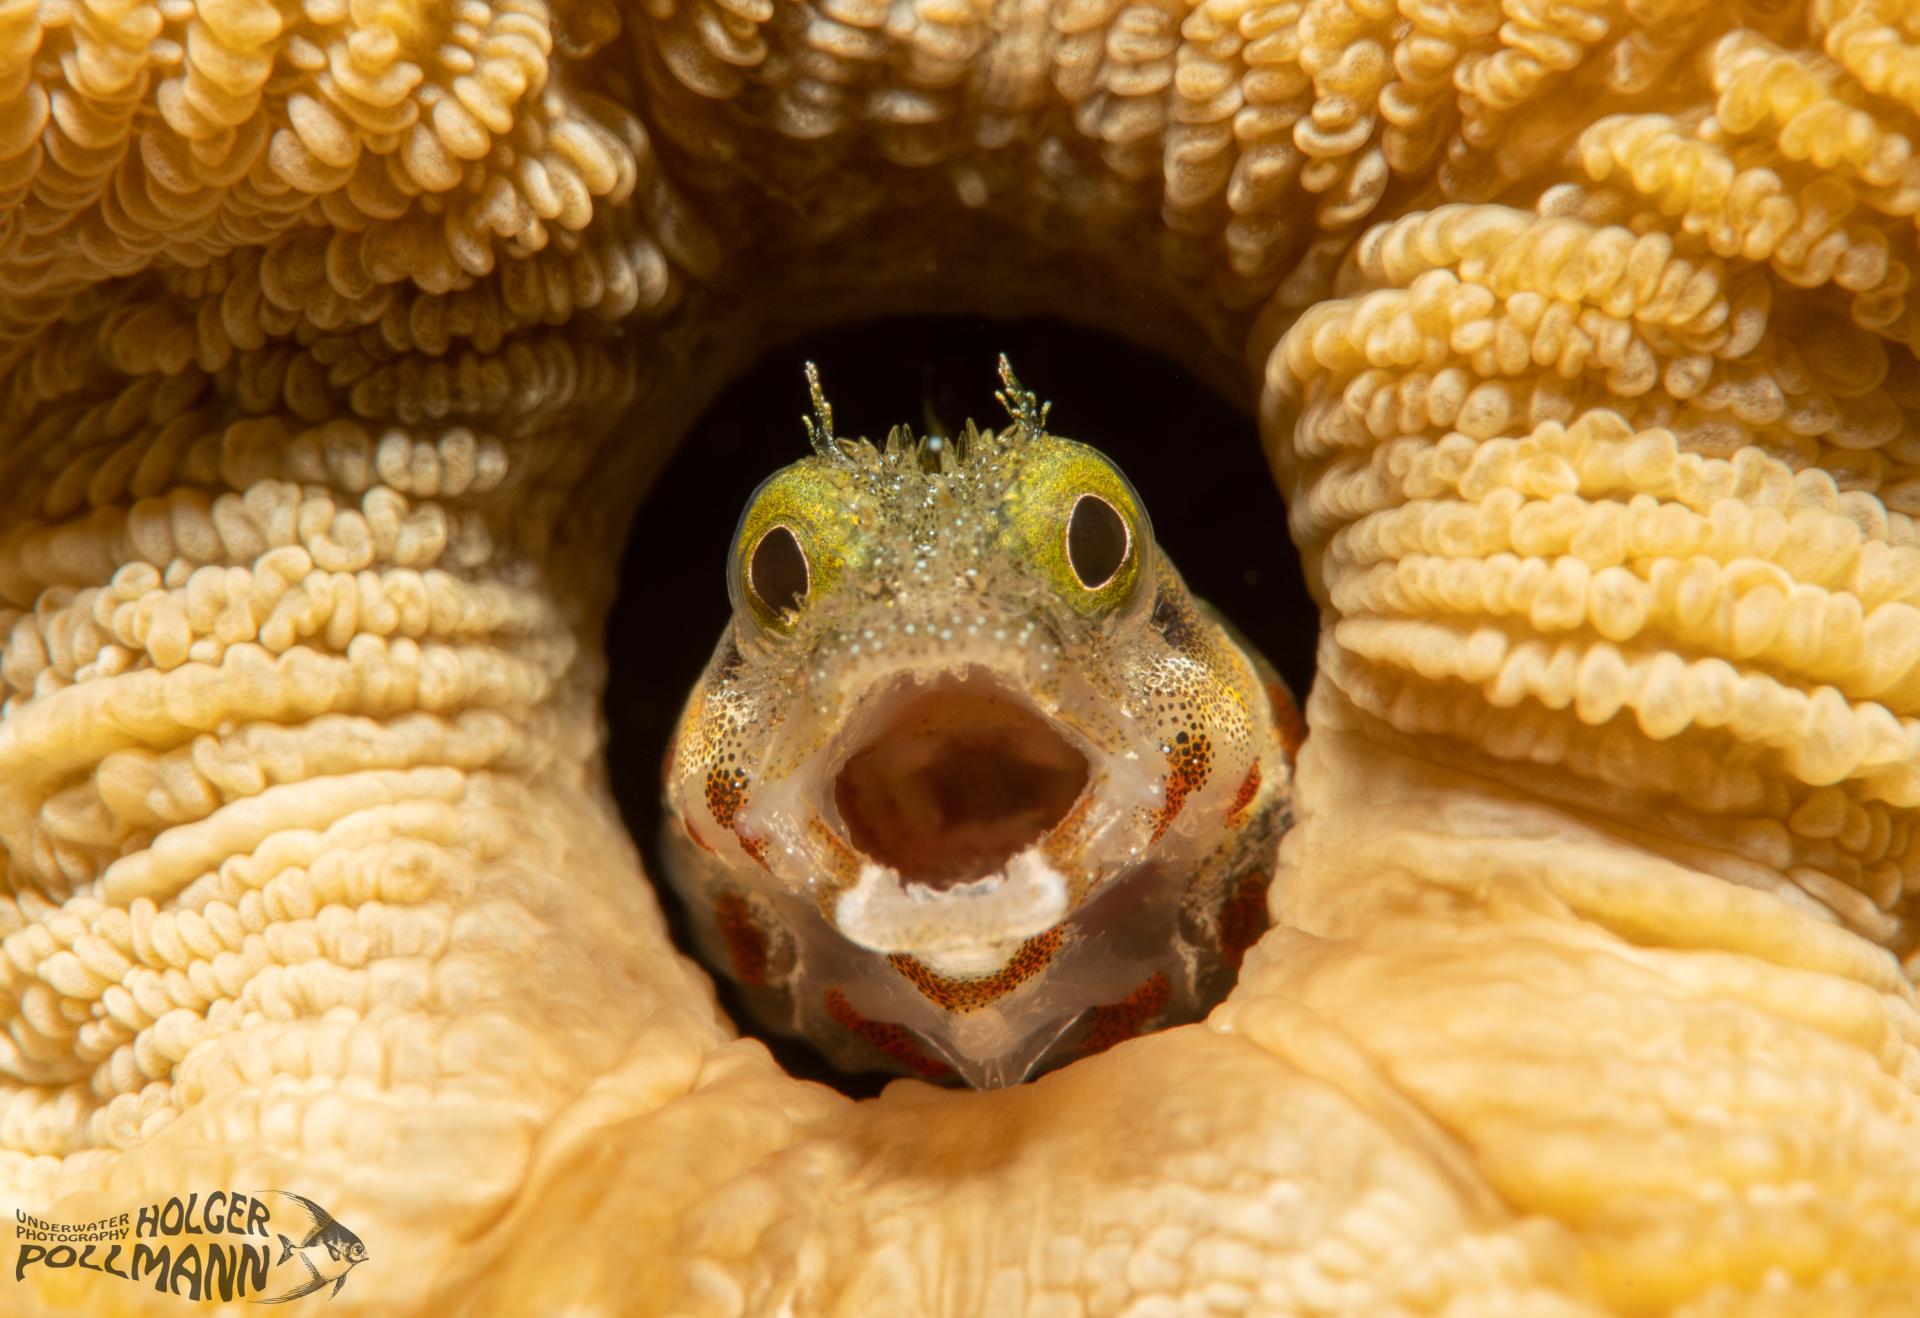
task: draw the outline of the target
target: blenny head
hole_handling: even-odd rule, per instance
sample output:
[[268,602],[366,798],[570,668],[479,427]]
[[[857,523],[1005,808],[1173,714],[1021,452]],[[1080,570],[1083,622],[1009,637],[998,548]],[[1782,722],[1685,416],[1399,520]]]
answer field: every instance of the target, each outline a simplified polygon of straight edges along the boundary
[[[839,1019],[879,1020],[913,1032],[972,1083],[1002,1083],[1025,1076],[1101,994],[1125,995],[1150,957],[1091,955],[1096,935],[1122,947],[1149,908],[1167,928],[1180,921],[1182,885],[1150,881],[1212,847],[1205,810],[1182,811],[1209,786],[1215,745],[1252,748],[1260,684],[1248,662],[1197,615],[1174,569],[1159,556],[1143,502],[1117,466],[1092,447],[1046,431],[1047,411],[1001,358],[1008,427],[918,439],[896,427],[882,445],[839,436],[812,367],[811,455],[770,475],[751,496],[735,531],[726,573],[735,619],[684,719],[668,780],[686,835],[720,863],[704,865],[758,915],[766,950],[748,959],[796,996],[837,994]],[[1080,966],[1072,991],[1043,983],[1069,960]],[[793,1029],[816,1009],[800,1001]]]

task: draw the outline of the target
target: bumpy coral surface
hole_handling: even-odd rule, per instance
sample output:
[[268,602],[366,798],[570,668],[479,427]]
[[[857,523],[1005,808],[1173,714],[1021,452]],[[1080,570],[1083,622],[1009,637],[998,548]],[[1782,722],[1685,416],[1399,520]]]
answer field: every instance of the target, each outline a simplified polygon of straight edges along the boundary
[[[1920,868],[1920,301],[1920,19],[1903,0],[1204,0],[826,0],[462,1],[0,0],[0,1082],[0,1201],[47,1219],[82,1220],[197,1188],[286,1186],[324,1204],[368,1245],[339,1309],[677,1313],[1902,1312],[1920,1295],[1920,1018],[1909,973]],[[1131,1042],[1023,1088],[979,1095],[904,1083],[863,1104],[791,1079],[717,1012],[705,974],[676,954],[602,782],[599,633],[621,529],[685,421],[768,334],[890,307],[1055,309],[1157,342],[1256,407],[1322,610],[1320,672],[1267,934],[1210,1021]],[[8,1269],[4,1308],[173,1311],[185,1302],[96,1272]]]

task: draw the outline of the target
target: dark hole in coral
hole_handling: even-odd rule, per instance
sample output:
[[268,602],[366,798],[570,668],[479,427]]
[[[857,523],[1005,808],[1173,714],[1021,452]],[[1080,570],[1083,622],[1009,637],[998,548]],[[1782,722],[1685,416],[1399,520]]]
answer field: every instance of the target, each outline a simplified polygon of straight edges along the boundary
[[810,571],[805,553],[791,530],[784,525],[774,525],[763,534],[752,552],[748,574],[749,587],[762,603],[775,612],[798,608],[810,589]]
[[[1285,531],[1285,511],[1259,446],[1255,422],[1166,359],[1126,341],[1056,320],[928,316],[871,321],[811,335],[767,353],[727,389],[694,427],[648,493],[623,551],[621,590],[608,619],[608,764],[612,790],[651,873],[659,874],[660,759],[691,685],[712,653],[730,612],[723,573],[732,530],[750,492],[766,474],[808,452],[798,418],[808,410],[802,363],[818,362],[841,434],[880,438],[901,422],[923,431],[929,415],[953,429],[970,416],[986,427],[1005,421],[994,396],[996,354],[1007,352],[1025,385],[1053,403],[1049,429],[1096,446],[1116,462],[1142,496],[1160,544],[1197,594],[1210,601],[1271,659],[1302,701],[1312,678],[1317,615]],[[759,1035],[789,1072],[859,1097],[874,1095],[892,1076],[837,1073],[803,1042]],[[678,946],[691,950],[685,914],[664,882],[657,886]],[[747,1033],[757,1033],[728,980],[716,974],[721,1004]]]
[[1066,541],[1069,564],[1082,585],[1089,590],[1097,590],[1111,580],[1125,561],[1129,544],[1128,529],[1120,514],[1103,499],[1087,493],[1078,499],[1068,520]]

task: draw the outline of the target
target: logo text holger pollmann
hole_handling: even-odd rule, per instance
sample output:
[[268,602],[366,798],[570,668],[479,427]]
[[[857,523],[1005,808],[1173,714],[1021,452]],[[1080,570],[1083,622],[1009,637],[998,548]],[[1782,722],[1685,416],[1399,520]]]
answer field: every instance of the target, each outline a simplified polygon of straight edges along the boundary
[[47,1222],[16,1209],[16,1238],[20,1243],[14,1276],[21,1281],[30,1267],[89,1269],[133,1281],[150,1280],[156,1290],[196,1301],[202,1298],[228,1300],[264,1290],[272,1260],[270,1243],[273,1236],[268,1205],[257,1196],[231,1191],[213,1191],[203,1197],[197,1192],[94,1221],[74,1224]]

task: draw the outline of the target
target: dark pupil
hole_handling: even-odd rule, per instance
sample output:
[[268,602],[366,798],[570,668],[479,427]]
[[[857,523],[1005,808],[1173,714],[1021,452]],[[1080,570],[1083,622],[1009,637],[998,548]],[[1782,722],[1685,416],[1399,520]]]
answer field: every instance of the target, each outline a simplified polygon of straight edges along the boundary
[[1070,566],[1083,586],[1089,590],[1098,588],[1110,581],[1124,562],[1128,547],[1128,531],[1118,512],[1104,500],[1094,495],[1081,495],[1070,516],[1067,533],[1067,550]]
[[775,612],[798,607],[808,593],[809,585],[808,565],[804,554],[793,533],[783,525],[770,528],[760,539],[753,550],[749,567],[749,586],[757,598]]

